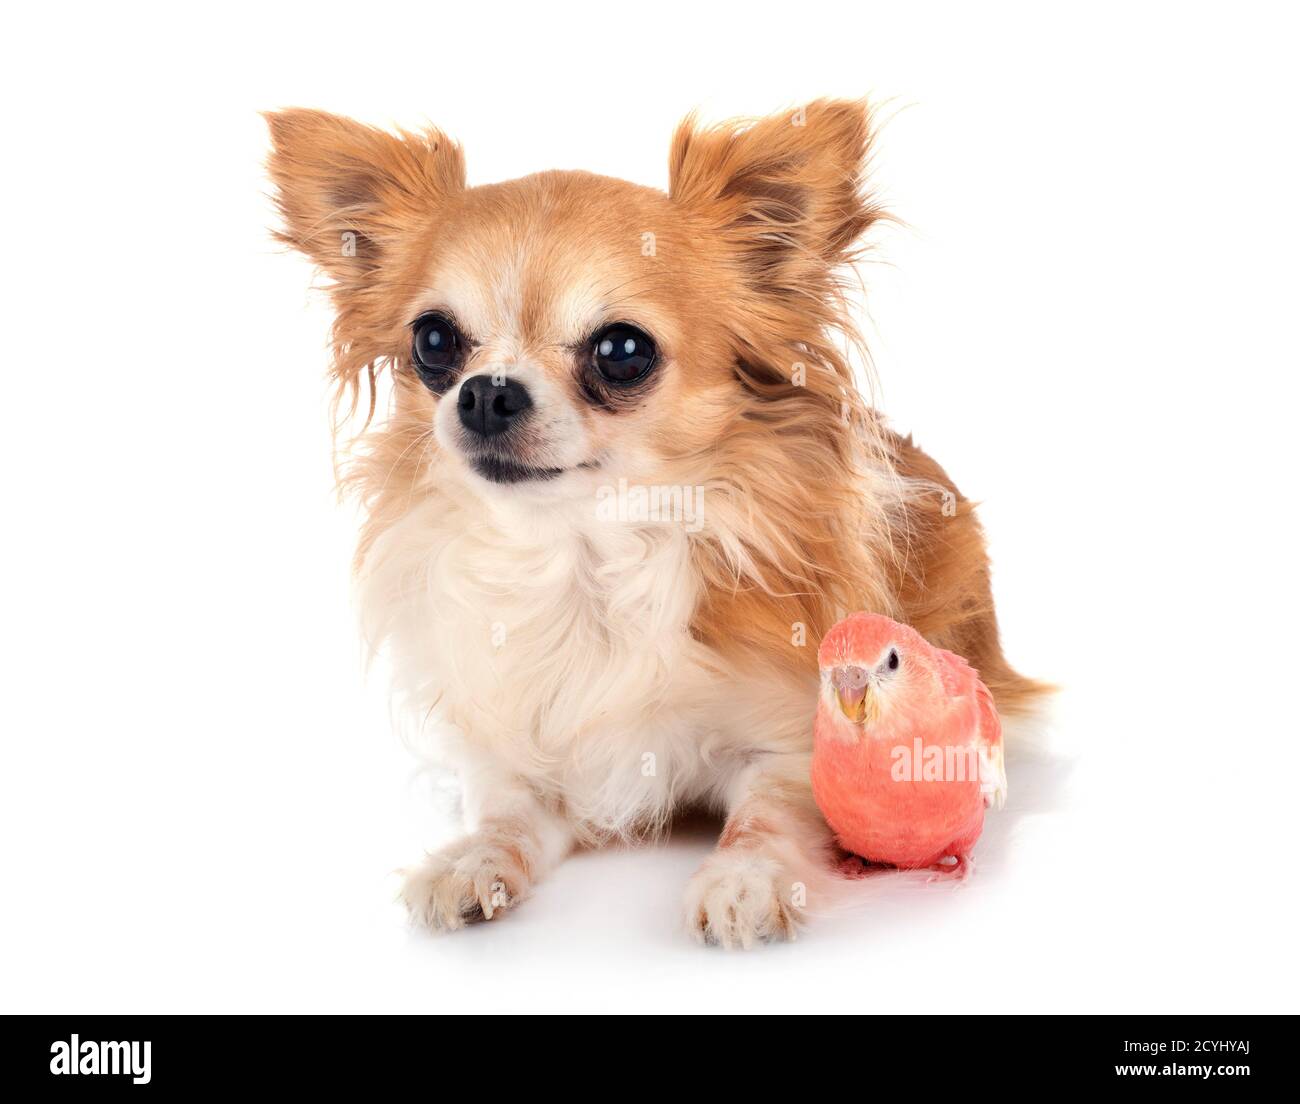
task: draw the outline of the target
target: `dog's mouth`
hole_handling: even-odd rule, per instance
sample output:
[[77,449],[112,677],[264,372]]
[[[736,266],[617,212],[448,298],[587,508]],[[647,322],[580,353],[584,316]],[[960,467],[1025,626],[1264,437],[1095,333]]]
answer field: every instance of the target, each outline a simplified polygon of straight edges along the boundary
[[554,479],[572,469],[533,467],[497,456],[487,455],[470,457],[469,462],[473,470],[482,477],[494,483],[509,484],[532,481],[542,481]]
[[469,465],[475,473],[491,482],[499,484],[512,484],[549,481],[572,471],[593,469],[599,466],[599,461],[584,462],[571,467],[557,468],[534,466],[493,454],[482,454],[467,457]]

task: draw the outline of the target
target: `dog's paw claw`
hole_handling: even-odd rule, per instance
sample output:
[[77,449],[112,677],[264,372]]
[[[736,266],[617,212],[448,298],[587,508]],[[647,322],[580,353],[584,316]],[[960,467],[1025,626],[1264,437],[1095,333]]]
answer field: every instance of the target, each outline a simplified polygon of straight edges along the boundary
[[508,910],[525,892],[527,878],[515,855],[507,848],[471,836],[427,857],[423,862],[404,872],[401,898],[414,922],[435,931],[452,931],[474,922],[491,920]]
[[698,942],[730,949],[749,949],[762,941],[796,940],[800,919],[793,898],[793,883],[777,861],[767,856],[751,852],[719,852],[712,856],[694,876],[688,886],[686,897],[687,927]]

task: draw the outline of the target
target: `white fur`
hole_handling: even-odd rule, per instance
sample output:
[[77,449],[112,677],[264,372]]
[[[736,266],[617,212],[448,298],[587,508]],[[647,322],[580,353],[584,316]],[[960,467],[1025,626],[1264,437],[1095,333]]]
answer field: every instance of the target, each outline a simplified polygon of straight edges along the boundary
[[[400,699],[418,716],[429,716],[446,726],[445,750],[472,790],[477,771],[490,786],[508,792],[512,779],[550,808],[562,810],[579,835],[597,837],[658,827],[682,803],[717,802],[735,774],[758,757],[807,747],[815,689],[741,678],[688,633],[697,596],[687,530],[670,522],[630,524],[597,518],[595,494],[537,496],[497,486],[480,496],[455,458],[443,456],[432,473],[430,494],[375,542],[360,571],[363,620],[368,639],[390,654]],[[590,478],[577,472],[561,480]]]

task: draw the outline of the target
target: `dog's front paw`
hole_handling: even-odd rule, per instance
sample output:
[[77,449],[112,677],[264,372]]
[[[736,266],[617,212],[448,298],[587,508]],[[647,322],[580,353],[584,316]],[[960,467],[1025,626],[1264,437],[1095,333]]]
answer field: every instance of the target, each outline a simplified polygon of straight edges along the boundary
[[403,871],[404,882],[401,896],[414,922],[437,931],[453,931],[469,922],[494,919],[527,894],[529,880],[520,848],[505,840],[480,834],[474,834],[429,855],[418,865]]
[[719,851],[709,858],[688,884],[685,902],[686,924],[697,940],[731,949],[738,947],[748,949],[758,941],[796,939],[799,918],[794,899],[796,884],[777,860],[759,851]]

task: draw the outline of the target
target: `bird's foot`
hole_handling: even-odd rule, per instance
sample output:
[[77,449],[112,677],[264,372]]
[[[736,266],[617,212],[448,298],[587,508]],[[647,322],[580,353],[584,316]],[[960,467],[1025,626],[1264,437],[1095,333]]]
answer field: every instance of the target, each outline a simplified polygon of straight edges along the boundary
[[871,872],[872,864],[867,860],[855,854],[844,852],[839,858],[835,866],[836,873],[841,877],[854,880],[866,877]]
[[974,869],[974,859],[970,854],[949,855],[931,866],[932,874],[929,882],[954,880],[960,883],[968,880]]

